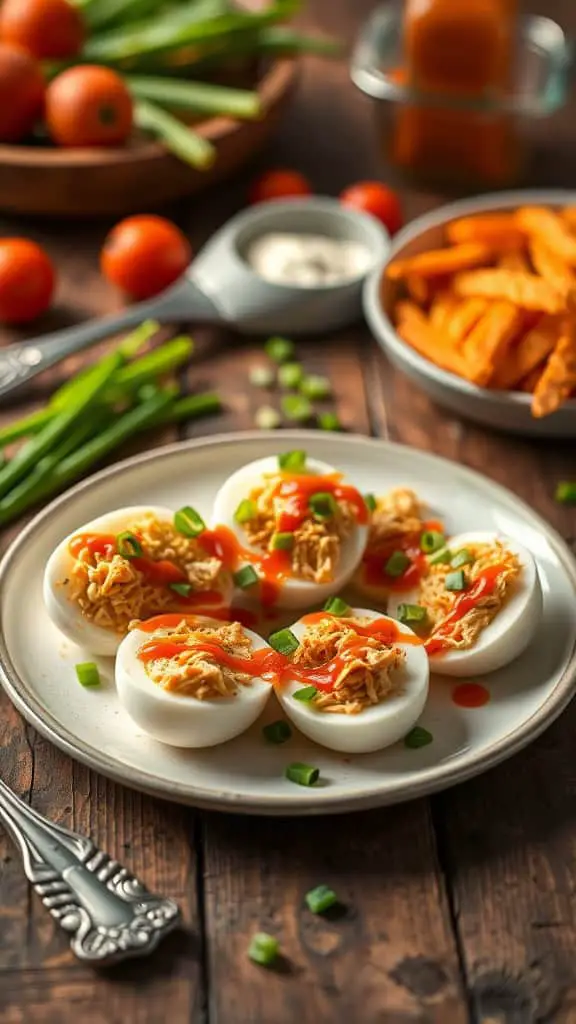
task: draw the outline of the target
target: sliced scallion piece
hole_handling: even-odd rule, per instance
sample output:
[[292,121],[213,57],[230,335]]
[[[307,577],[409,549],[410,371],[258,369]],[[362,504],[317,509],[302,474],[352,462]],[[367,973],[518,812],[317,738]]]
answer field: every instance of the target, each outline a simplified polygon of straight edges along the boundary
[[364,496],[364,501],[367,508],[369,512],[375,511],[377,507],[377,502],[375,496],[370,493],[365,495]]
[[294,534],[290,532],[277,532],[273,534],[271,542],[273,550],[283,550],[287,551],[291,550],[294,544]]
[[350,616],[351,610],[350,606],[338,596],[333,596],[327,600],[324,606],[324,610],[336,616]]
[[296,389],[301,382],[304,372],[302,366],[296,362],[287,362],[279,367],[277,374],[277,380],[280,387],[287,389]]
[[403,603],[398,605],[397,614],[399,621],[407,625],[414,624],[420,624],[427,620],[427,612],[426,608],[417,604],[407,604]]
[[560,503],[567,504],[572,504],[576,503],[576,481],[562,481],[557,484],[555,492],[555,500]]
[[398,577],[402,576],[411,564],[411,560],[406,553],[400,550],[394,550],[386,562],[384,568],[385,573],[389,576],[394,577]]
[[428,565],[449,564],[452,558],[452,552],[446,547],[428,557]]
[[273,649],[284,655],[289,655],[295,652],[299,646],[299,641],[293,632],[288,627],[271,634],[268,638],[268,642]]
[[332,392],[330,381],[326,377],[316,374],[312,374],[303,377],[299,383],[299,387],[300,393],[312,400],[317,400],[326,398],[330,396]]
[[309,506],[316,520],[323,521],[333,518],[337,511],[337,504],[333,494],[329,492],[317,492],[309,497]]
[[117,536],[116,541],[118,554],[127,559],[141,558],[143,554],[142,545],[136,536],[132,533],[128,531],[124,531]]
[[267,340],[264,347],[267,355],[275,362],[279,364],[288,361],[292,356],[294,352],[294,343],[290,340],[286,338],[278,336],[274,336]]
[[269,966],[275,961],[279,953],[279,944],[276,938],[266,933],[256,933],[252,938],[248,950],[248,957],[254,962],[264,966]]
[[416,726],[404,737],[404,745],[410,749],[417,749],[430,744],[433,740],[433,736],[429,731],[422,727]]
[[78,681],[83,687],[90,688],[99,686],[101,682],[98,668],[96,664],[91,662],[85,663],[76,663],[75,668],[76,674]]
[[281,417],[278,411],[271,406],[261,406],[256,410],[254,418],[255,425],[261,430],[273,430],[278,428],[281,423]]
[[432,530],[422,532],[420,539],[420,549],[426,554],[432,554],[435,552],[444,548],[446,543],[444,534],[438,531]]
[[461,568],[467,565],[473,564],[475,559],[469,549],[463,548],[456,552],[453,556],[450,563],[451,567],[455,569]]
[[249,370],[249,379],[251,384],[256,387],[263,388],[270,388],[274,382],[274,373],[272,369],[266,366],[256,365]]
[[307,453],[303,450],[295,450],[279,454],[278,461],[279,468],[283,471],[287,471],[296,473],[300,473],[304,471],[306,466]]
[[444,581],[446,590],[456,592],[464,591],[466,587],[466,581],[463,569],[459,569],[447,574]]
[[338,903],[338,899],[335,892],[331,888],[326,885],[322,884],[309,891],[305,896],[306,903],[311,912],[315,914],[321,914]]
[[168,588],[180,596],[185,597],[189,596],[193,588],[190,583],[182,582],[174,582],[168,584]]
[[183,535],[192,538],[199,536],[206,528],[205,522],[196,510],[189,506],[184,506],[175,513],[174,520],[174,525],[177,531]]
[[249,499],[243,499],[239,504],[234,514],[234,519],[238,524],[242,524],[248,522],[256,517],[257,513],[257,509],[255,503]]
[[297,422],[304,422],[310,419],[313,413],[313,409],[309,400],[303,395],[290,394],[283,396],[281,400],[282,410],[287,419]]
[[267,741],[276,745],[280,745],[292,737],[292,731],[290,726],[285,720],[278,720],[263,727],[262,732]]
[[293,698],[302,702],[308,703],[314,700],[318,692],[317,688],[311,685],[302,688],[296,691],[292,694]]
[[240,587],[242,589],[246,589],[257,583],[259,579],[258,575],[252,565],[245,565],[233,574],[233,580],[236,586]]
[[314,785],[318,780],[320,773],[318,768],[302,763],[297,762],[287,766],[285,772],[286,778],[297,784],[308,787]]
[[339,431],[343,428],[336,413],[330,411],[326,412],[318,413],[318,425],[320,429],[327,431]]

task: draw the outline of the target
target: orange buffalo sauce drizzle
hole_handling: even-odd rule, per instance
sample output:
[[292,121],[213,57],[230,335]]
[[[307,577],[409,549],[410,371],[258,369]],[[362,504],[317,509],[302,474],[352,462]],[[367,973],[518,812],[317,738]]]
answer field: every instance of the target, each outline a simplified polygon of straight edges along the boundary
[[[334,687],[340,674],[350,660],[365,647],[363,640],[369,637],[379,640],[384,644],[421,644],[417,637],[405,634],[392,622],[385,619],[377,619],[365,625],[348,622],[355,635],[349,637],[336,657],[316,668],[308,668],[294,665],[287,656],[268,648],[257,650],[247,657],[232,655],[215,642],[194,641],[193,649],[204,654],[233,671],[251,677],[261,677],[275,686],[281,686],[288,682],[299,682],[306,686],[313,686],[324,692],[330,692]],[[162,658],[172,658],[192,648],[184,642],[162,637],[146,641],[138,651],[138,658],[145,663]],[[152,632],[164,628],[174,628],[183,620],[181,615],[162,615],[140,624],[138,628],[144,632]],[[302,623],[312,624],[331,617],[327,612],[317,612],[304,617]],[[194,617],[187,620],[194,626]]]
[[[443,621],[440,631],[461,620],[467,612],[473,609],[481,598],[492,593],[495,587],[497,579],[504,569],[503,565],[492,565],[481,571],[470,587],[458,597],[452,610]],[[426,641],[425,646],[428,655],[439,654],[448,648],[445,640],[440,633]]]
[[[368,547],[363,557],[363,571],[365,584],[398,592],[416,589],[427,567],[427,560],[420,547],[420,538],[423,532],[430,531],[443,532],[444,528],[441,522],[432,520],[422,523],[422,530],[417,533],[401,535],[377,547]],[[400,577],[395,577],[388,575],[385,570],[385,566],[393,551],[403,551],[410,558],[411,563]]]
[[346,502],[353,508],[356,521],[362,525],[368,523],[368,511],[364,500],[356,488],[342,483],[342,475],[338,473],[328,474],[323,476],[306,474],[280,474],[272,497],[282,503],[277,522],[277,532],[295,532],[308,514],[310,498],[316,493],[330,493],[337,502]]

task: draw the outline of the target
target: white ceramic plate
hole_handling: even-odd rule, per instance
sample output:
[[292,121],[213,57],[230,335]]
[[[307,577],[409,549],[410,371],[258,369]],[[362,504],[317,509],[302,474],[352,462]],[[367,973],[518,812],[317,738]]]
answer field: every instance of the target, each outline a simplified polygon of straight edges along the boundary
[[[456,783],[492,766],[530,742],[563,710],[573,693],[576,681],[576,565],[566,546],[550,527],[510,493],[475,473],[437,457],[380,441],[306,431],[233,435],[167,447],[116,465],[74,488],[39,515],[13,544],[0,569],[0,659],[3,684],[14,703],[36,728],[66,752],[116,780],[163,797],[206,807],[265,814],[308,814],[350,810],[409,799]],[[443,514],[449,533],[482,528],[511,534],[536,555],[544,594],[544,620],[528,651],[516,663],[482,681],[491,692],[491,702],[478,709],[465,709],[452,703],[454,682],[436,676],[421,724],[433,734],[432,744],[412,751],[401,744],[377,754],[344,757],[318,747],[296,734],[283,746],[267,746],[261,735],[262,720],[239,739],[207,751],[185,751],[163,746],[140,733],[120,707],[115,693],[111,661],[99,660],[105,680],[99,690],[85,690],[76,682],[74,663],[93,658],[64,639],[48,619],[41,600],[43,567],[53,548],[70,530],[116,506],[152,503],[176,507],[190,503],[207,515],[220,482],[244,462],[297,447],[344,470],[362,491],[382,492],[399,483],[414,487],[437,514]],[[305,789],[284,779],[284,767],[295,760],[320,766],[322,784]],[[271,702],[264,716],[267,722],[281,717],[280,707]]]
[[392,260],[411,256],[442,244],[444,226],[453,219],[489,211],[513,209],[521,205],[545,205],[553,207],[576,205],[576,192],[560,190],[527,190],[523,191],[497,193],[451,203],[416,219],[395,237],[388,257],[384,264],[367,279],[364,290],[364,312],[372,332],[391,362],[424,390],[435,401],[464,418],[473,420],[489,427],[526,435],[576,438],[576,399],[568,400],[555,414],[539,419],[532,417],[530,410],[531,396],[520,392],[500,392],[478,387],[438,367],[415,351],[399,337],[389,316],[394,290],[390,281],[381,288],[383,269]]

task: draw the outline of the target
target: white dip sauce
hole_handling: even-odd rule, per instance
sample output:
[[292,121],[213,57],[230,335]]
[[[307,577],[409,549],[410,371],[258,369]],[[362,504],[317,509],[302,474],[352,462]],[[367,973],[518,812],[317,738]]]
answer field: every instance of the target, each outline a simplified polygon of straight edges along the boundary
[[312,288],[320,286],[341,284],[364,273],[371,267],[372,259],[367,247],[357,242],[320,235],[279,233],[263,234],[249,245],[246,255],[247,261],[253,270],[264,279],[272,283]]

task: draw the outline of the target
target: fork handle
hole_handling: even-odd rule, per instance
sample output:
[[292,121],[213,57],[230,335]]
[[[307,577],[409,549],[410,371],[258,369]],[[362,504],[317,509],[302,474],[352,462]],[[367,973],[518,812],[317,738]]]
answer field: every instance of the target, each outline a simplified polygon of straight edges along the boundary
[[177,925],[180,911],[173,900],[154,896],[125,868],[96,847],[92,840],[48,821],[18,797],[0,780],[0,819],[20,850],[25,874],[51,914],[66,932],[70,933],[71,949],[80,960],[96,964],[107,964],[131,956],[147,954],[153,950],[164,935]]

